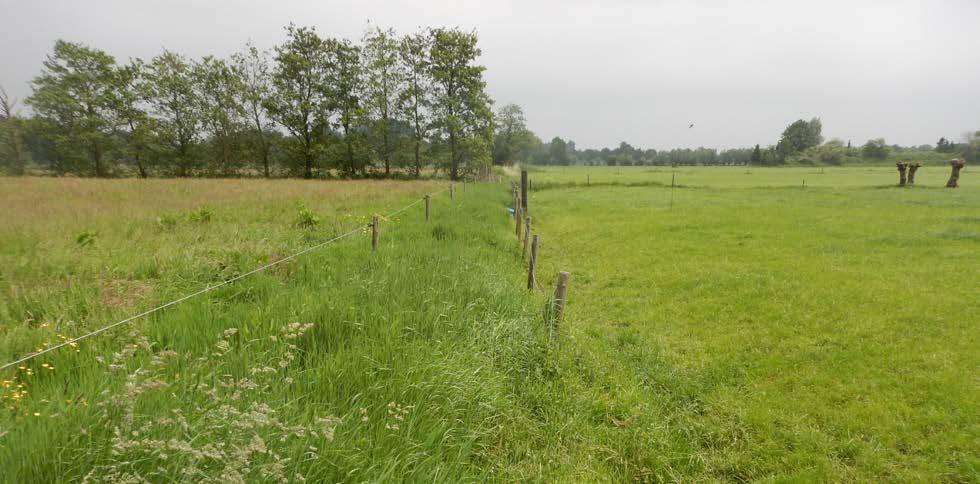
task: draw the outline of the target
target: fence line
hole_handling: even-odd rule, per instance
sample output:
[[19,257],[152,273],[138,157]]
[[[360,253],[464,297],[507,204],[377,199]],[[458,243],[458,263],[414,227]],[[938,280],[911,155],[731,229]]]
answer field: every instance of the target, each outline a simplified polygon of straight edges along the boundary
[[560,333],[560,326],[563,318],[565,305],[567,298],[567,289],[569,272],[559,271],[554,295],[549,296],[547,291],[540,284],[537,275],[538,264],[537,263],[539,236],[531,232],[531,218],[528,214],[528,199],[531,183],[526,171],[522,170],[520,185],[513,181],[511,187],[514,206],[515,230],[518,242],[522,243],[522,236],[521,225],[524,224],[521,262],[528,248],[528,239],[531,238],[531,250],[527,262],[527,290],[532,291],[537,290],[548,298],[543,309],[543,315],[547,325],[550,341],[557,341]]
[[[31,353],[23,357],[0,366],[0,372],[66,346],[74,345],[78,342],[151,314],[213,290],[230,284],[251,275],[262,271],[348,237],[356,233],[364,230],[364,226],[359,226],[347,232],[288,256],[279,259],[214,285],[210,285],[196,292],[184,296],[169,302],[142,312],[119,321],[49,347],[37,352]],[[385,216],[386,220],[422,202],[426,198],[423,197]],[[444,189],[425,195],[429,196],[447,191]]]

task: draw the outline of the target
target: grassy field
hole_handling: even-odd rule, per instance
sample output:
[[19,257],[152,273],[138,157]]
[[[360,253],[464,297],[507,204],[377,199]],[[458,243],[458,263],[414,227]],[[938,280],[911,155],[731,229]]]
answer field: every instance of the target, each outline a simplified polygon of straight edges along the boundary
[[[531,196],[535,226],[550,257],[543,266],[572,272],[567,346],[562,354],[567,371],[560,407],[575,408],[562,428],[568,437],[586,434],[600,421],[608,423],[605,433],[571,446],[565,462],[572,474],[588,479],[593,471],[625,478],[640,474],[666,480],[736,480],[785,479],[847,481],[975,481],[978,475],[980,331],[980,182],[964,172],[959,190],[942,189],[948,170],[920,169],[916,188],[898,189],[895,169],[764,169],[724,168],[679,169],[675,180],[688,188],[669,189],[671,170],[597,169],[532,170],[531,177],[542,189]],[[668,185],[627,186],[646,182]],[[593,187],[581,182],[590,174]]]
[[[572,272],[567,317],[558,344],[548,344],[542,313],[548,295],[522,290],[524,275],[505,184],[472,184],[450,201],[445,191],[433,196],[433,220],[426,224],[419,204],[383,223],[380,250],[372,255],[368,236],[360,234],[0,375],[0,482],[117,481],[488,481],[977,481],[980,426],[978,411],[980,235],[980,191],[967,168],[958,190],[942,190],[949,168],[923,167],[914,188],[897,189],[895,168],[741,168],[532,168],[531,214],[541,241],[540,281],[547,291],[559,269]],[[446,185],[439,182],[5,179],[0,180],[0,350],[4,361],[223,280],[366,223],[371,214],[386,214]]]
[[[444,191],[433,197],[433,220],[426,225],[421,203],[383,223],[379,252],[372,255],[368,235],[355,236],[111,332],[37,359],[3,375],[0,420],[0,482],[109,481],[245,481],[481,480],[506,467],[505,429],[522,428],[526,414],[513,397],[520,381],[543,364],[537,299],[523,290],[501,186],[470,186],[452,202]],[[0,230],[0,355],[5,361],[233,276],[367,222],[371,213],[389,213],[446,183],[175,180],[87,180],[0,179],[4,217]]]
[[[601,167],[576,166],[572,167],[535,167],[532,185],[536,182],[538,190],[557,188],[603,186],[670,186],[673,178],[675,185],[690,188],[773,188],[777,187],[870,188],[882,188],[895,186],[900,178],[895,166],[830,167],[785,167],[781,168],[733,167]],[[924,166],[916,172],[916,184],[922,187],[943,187],[950,176],[950,166]]]

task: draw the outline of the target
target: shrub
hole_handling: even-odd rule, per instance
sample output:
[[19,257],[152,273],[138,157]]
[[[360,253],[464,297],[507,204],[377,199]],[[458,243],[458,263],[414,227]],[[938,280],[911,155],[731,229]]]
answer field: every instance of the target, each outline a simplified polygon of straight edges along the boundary
[[190,212],[188,215],[188,220],[192,222],[205,223],[211,221],[212,217],[212,211],[206,207],[202,207]]
[[295,226],[308,230],[317,227],[320,223],[320,217],[314,212],[308,208],[302,207],[299,212]]

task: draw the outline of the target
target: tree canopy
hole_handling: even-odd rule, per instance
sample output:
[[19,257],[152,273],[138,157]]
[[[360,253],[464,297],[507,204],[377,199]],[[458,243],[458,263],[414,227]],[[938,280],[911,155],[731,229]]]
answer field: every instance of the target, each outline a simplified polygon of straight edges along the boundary
[[[134,59],[120,66],[110,54],[82,44],[59,40],[32,84],[34,89],[26,103],[34,110],[28,131],[6,109],[0,120],[3,138],[0,163],[6,173],[22,173],[25,159],[32,159],[37,167],[60,173],[102,177],[135,172],[139,176],[188,176],[295,175],[304,177],[393,175],[394,169],[409,168],[416,177],[429,165],[456,178],[481,171],[490,165],[494,131],[492,101],[486,91],[477,33],[453,28],[426,29],[400,37],[393,29],[371,28],[358,43],[344,38],[321,37],[313,27],[290,25],[285,28],[286,40],[267,53],[250,44],[227,59],[210,56],[195,60],[167,50],[148,60]],[[32,157],[12,153],[30,144]]]

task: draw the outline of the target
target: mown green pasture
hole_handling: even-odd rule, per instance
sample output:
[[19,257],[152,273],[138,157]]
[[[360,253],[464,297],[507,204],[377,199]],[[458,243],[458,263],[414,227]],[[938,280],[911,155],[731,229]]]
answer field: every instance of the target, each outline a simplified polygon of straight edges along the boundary
[[[977,371],[980,364],[980,179],[964,170],[959,190],[944,189],[948,168],[920,168],[915,188],[898,188],[895,168],[625,168],[532,169],[531,213],[547,259],[542,266],[572,272],[564,366],[568,370],[558,408],[575,408],[558,428],[572,444],[564,465],[583,478],[597,468],[623,479],[639,475],[665,480],[692,480],[969,481],[977,479],[979,425]],[[598,420],[606,423],[605,432],[574,440],[596,428]]]

